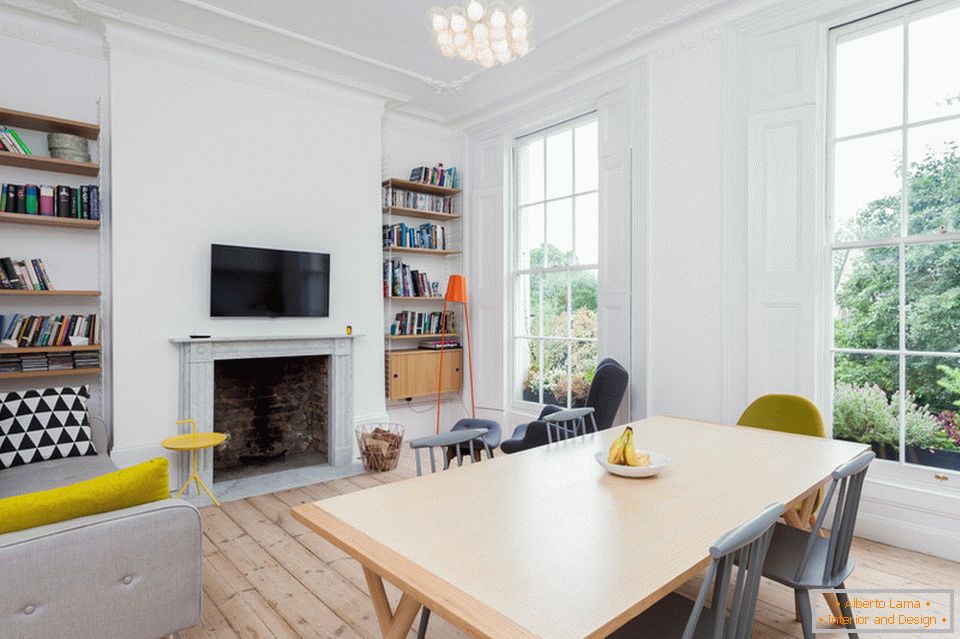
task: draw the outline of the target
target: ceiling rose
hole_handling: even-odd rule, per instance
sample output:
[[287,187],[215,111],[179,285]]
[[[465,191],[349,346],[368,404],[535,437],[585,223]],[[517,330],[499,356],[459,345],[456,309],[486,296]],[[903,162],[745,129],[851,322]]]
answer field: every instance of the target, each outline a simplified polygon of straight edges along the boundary
[[476,0],[469,0],[465,6],[456,5],[445,9],[438,7],[430,9],[427,14],[427,24],[435,44],[442,55],[449,59],[458,56],[467,61],[475,62],[486,69],[498,64],[507,64],[529,52],[531,19],[529,9],[525,2],[516,2],[512,6],[502,1],[486,3]]

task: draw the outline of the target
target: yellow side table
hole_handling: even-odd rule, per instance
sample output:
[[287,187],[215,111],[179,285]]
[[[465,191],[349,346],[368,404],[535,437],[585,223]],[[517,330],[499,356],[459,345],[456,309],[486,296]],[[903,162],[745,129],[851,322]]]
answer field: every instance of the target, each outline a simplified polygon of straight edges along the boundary
[[226,434],[217,432],[208,432],[198,433],[195,420],[189,419],[175,422],[179,425],[188,423],[192,425],[192,432],[167,438],[160,443],[167,450],[189,451],[192,458],[192,474],[177,493],[177,497],[181,496],[192,481],[196,483],[198,496],[202,488],[216,505],[221,505],[198,474],[197,463],[198,451],[207,448],[211,448],[221,444],[226,440]]

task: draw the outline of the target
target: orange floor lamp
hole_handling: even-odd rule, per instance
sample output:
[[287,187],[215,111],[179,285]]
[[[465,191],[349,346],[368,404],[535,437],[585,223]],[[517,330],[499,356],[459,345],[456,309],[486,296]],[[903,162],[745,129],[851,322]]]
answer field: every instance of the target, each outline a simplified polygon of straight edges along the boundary
[[441,333],[438,377],[436,433],[440,434],[440,413],[442,393],[442,372],[445,338],[448,329],[447,322],[447,304],[452,303],[463,303],[463,308],[467,346],[468,367],[470,382],[471,417],[475,418],[474,390],[472,364],[472,354],[470,340],[470,328],[469,324],[467,286],[465,276],[458,274],[452,274],[449,278],[444,300],[443,311],[441,318]]

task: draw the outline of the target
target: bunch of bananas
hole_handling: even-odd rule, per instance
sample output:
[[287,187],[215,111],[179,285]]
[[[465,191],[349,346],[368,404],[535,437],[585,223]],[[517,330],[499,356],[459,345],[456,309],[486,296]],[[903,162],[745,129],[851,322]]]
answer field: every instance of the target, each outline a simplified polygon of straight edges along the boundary
[[633,432],[632,427],[627,426],[621,436],[612,442],[609,450],[607,463],[615,465],[638,466],[649,466],[651,462],[649,453],[644,452],[638,455],[633,445]]

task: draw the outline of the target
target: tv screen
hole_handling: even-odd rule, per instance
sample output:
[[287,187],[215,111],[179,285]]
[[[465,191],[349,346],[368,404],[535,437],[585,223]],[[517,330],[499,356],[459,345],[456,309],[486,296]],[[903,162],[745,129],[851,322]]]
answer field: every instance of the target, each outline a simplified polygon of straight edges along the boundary
[[211,317],[327,317],[329,313],[329,254],[265,249],[213,244],[211,252],[211,286],[210,291]]

